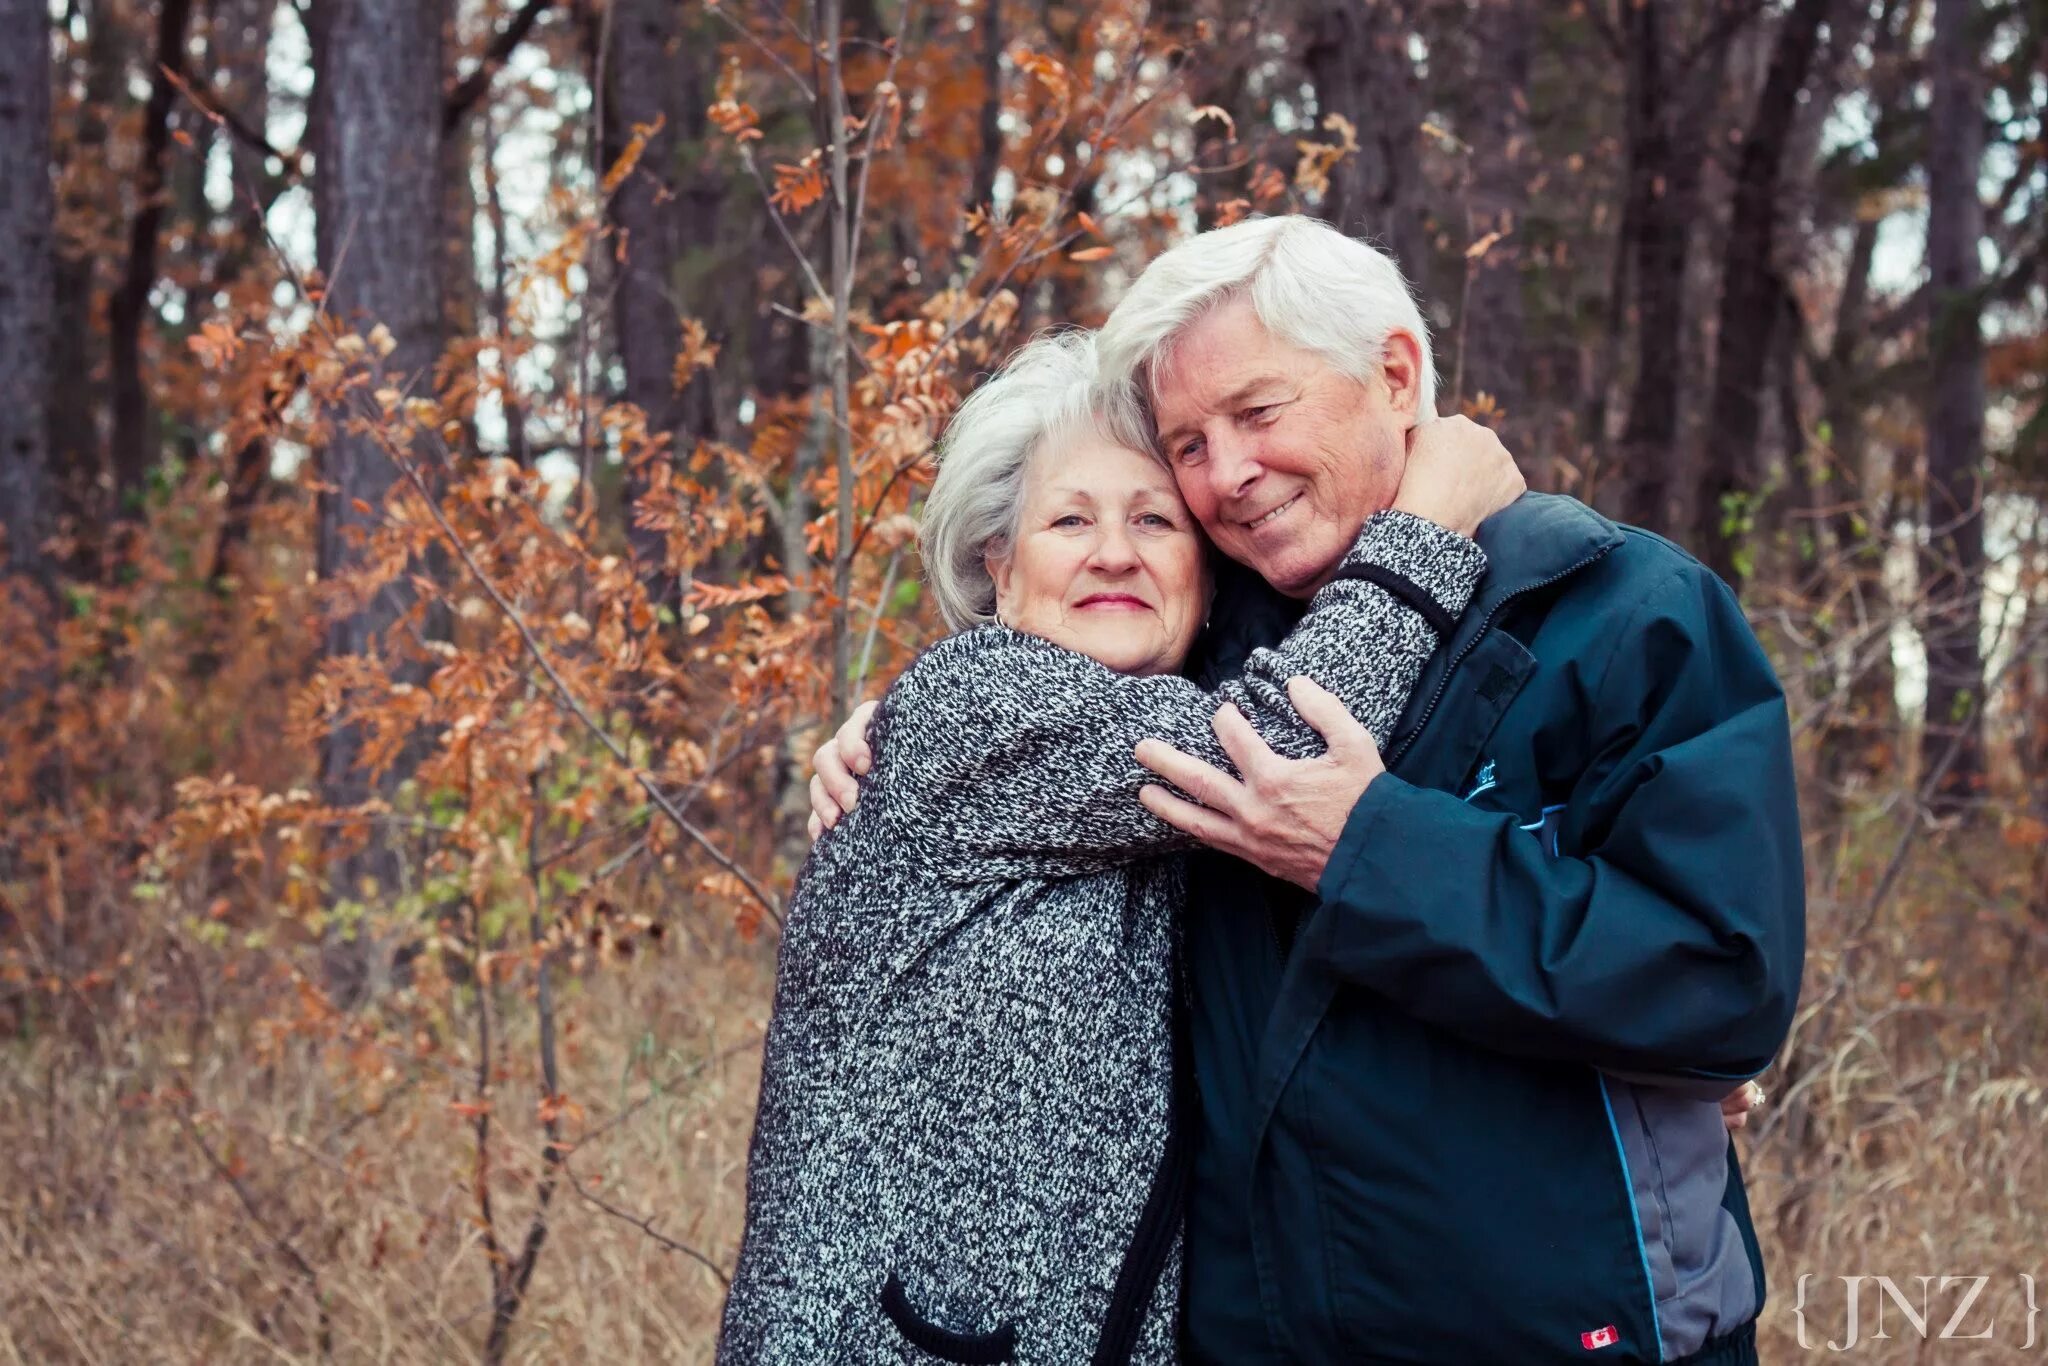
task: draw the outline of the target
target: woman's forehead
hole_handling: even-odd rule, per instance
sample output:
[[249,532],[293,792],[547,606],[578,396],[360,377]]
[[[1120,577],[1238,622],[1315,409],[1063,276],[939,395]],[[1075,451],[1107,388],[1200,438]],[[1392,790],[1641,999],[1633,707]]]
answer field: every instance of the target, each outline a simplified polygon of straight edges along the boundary
[[1180,495],[1170,472],[1150,453],[1137,451],[1100,435],[1090,434],[1072,437],[1049,446],[1034,463],[1031,482],[1034,492],[1042,496],[1087,496],[1097,498],[1158,495],[1180,504]]

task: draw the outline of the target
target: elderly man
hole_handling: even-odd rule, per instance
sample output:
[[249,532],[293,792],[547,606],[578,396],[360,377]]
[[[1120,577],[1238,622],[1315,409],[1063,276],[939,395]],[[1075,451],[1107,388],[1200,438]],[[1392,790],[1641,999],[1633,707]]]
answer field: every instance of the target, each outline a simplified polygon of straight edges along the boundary
[[[1158,786],[1145,804],[1213,848],[1190,869],[1185,948],[1199,1120],[1186,1223],[1185,1349],[1193,1362],[1750,1362],[1764,1289],[1761,1262],[1717,1097],[1768,1065],[1790,1025],[1803,958],[1803,871],[1786,714],[1781,689],[1729,589],[1676,546],[1561,497],[1529,495],[1479,528],[1491,568],[1462,619],[1437,623],[1444,638],[1384,756],[1361,765],[1278,759],[1226,713],[1217,726],[1241,779],[1148,740],[1137,756],[1194,803]],[[1203,682],[1233,676],[1253,647],[1275,643],[1400,482],[1408,428],[1434,413],[1434,373],[1425,325],[1391,259],[1311,219],[1260,219],[1199,235],[1153,262],[1100,334],[1104,385],[1130,440],[1153,446],[1216,547],[1246,570],[1218,588]]]

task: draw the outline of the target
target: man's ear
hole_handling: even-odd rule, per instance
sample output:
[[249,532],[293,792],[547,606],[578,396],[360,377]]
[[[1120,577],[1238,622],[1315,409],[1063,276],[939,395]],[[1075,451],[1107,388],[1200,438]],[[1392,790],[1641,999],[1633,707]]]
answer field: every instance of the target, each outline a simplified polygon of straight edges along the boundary
[[1422,356],[1419,344],[1413,335],[1402,329],[1388,333],[1382,348],[1381,376],[1388,389],[1390,407],[1413,421],[1436,415],[1419,413]]

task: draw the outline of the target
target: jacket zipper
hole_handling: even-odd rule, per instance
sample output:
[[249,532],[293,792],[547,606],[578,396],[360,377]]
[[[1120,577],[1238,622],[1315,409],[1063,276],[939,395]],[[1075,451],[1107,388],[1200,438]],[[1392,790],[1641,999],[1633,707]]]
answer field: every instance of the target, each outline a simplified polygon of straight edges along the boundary
[[1450,662],[1424,711],[1414,726],[1385,760],[1385,767],[1391,769],[1401,760],[1419,737],[1433,715],[1458,667],[1485,636],[1495,620],[1508,605],[1523,596],[1540,590],[1576,573],[1603,557],[1613,549],[1612,545],[1602,547],[1566,568],[1538,582],[1524,586],[1502,597],[1489,611],[1478,629]]

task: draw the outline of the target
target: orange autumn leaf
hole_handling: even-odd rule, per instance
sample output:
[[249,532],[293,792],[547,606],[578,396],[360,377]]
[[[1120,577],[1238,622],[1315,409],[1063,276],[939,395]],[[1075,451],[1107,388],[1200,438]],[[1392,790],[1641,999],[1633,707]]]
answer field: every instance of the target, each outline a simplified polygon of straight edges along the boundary
[[1064,104],[1069,100],[1071,93],[1071,79],[1064,65],[1056,59],[1046,54],[1033,52],[1020,52],[1014,58],[1019,68],[1036,79],[1057,100]]
[[672,373],[672,385],[678,393],[688,384],[695,371],[714,367],[721,345],[709,341],[706,325],[696,318],[684,318],[681,322],[681,335]]
[[603,178],[601,189],[603,194],[610,195],[631,175],[644,153],[649,142],[665,123],[665,116],[658,115],[651,122],[634,125],[631,137]]
[[2029,815],[2018,815],[2006,826],[2002,834],[2005,843],[2014,848],[2032,848],[2048,843],[2048,823]]
[[821,199],[826,191],[820,164],[820,153],[815,149],[799,163],[792,165],[784,163],[774,166],[775,186],[769,197],[776,210],[786,214],[800,213]]

